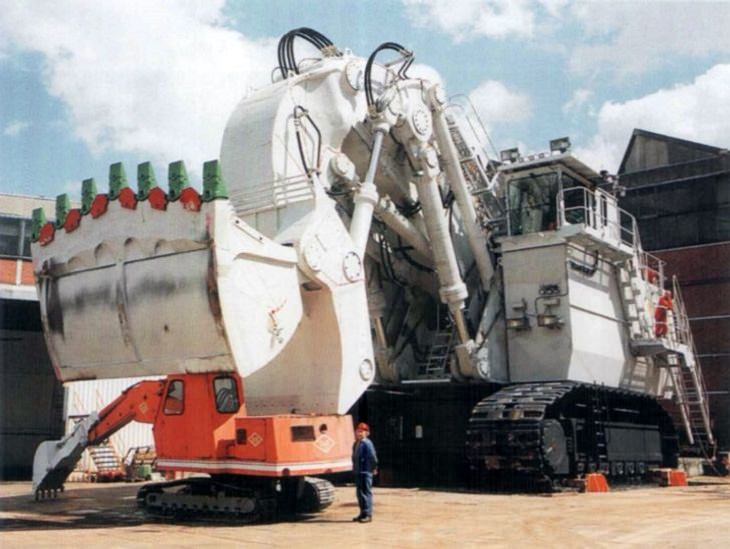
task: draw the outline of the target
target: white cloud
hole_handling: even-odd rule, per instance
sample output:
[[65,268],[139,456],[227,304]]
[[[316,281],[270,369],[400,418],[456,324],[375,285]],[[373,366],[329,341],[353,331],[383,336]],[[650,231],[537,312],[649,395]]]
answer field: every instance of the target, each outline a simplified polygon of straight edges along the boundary
[[562,10],[568,5],[569,1],[567,0],[538,0],[538,3],[544,8],[548,15],[555,17],[560,17],[562,14]]
[[594,94],[590,89],[580,88],[575,90],[570,100],[565,103],[562,107],[562,111],[565,113],[574,113],[579,111],[591,98]]
[[637,74],[676,60],[677,56],[686,57],[700,57],[715,53],[730,53],[730,2],[637,2],[585,2],[573,4],[571,14],[583,29],[586,38],[572,52],[569,62],[572,69],[581,72],[590,72],[611,67],[624,74]]
[[508,89],[502,82],[491,80],[483,82],[469,94],[469,98],[486,127],[491,128],[498,124],[521,122],[530,118],[532,114],[532,102],[529,96],[521,92]]
[[480,37],[495,39],[538,39],[543,50],[552,50],[566,56],[571,69],[582,74],[614,69],[623,75],[638,74],[683,59],[730,53],[730,2],[652,1],[584,1],[571,3],[566,0],[462,0],[455,2],[440,0],[402,0],[412,24],[448,34],[456,43]]
[[81,184],[76,181],[69,181],[61,186],[61,192],[69,195],[69,197],[72,202],[76,202],[80,201],[81,197]]
[[[440,0],[403,0],[407,14],[413,23],[419,26],[437,29],[450,35],[457,43],[480,35],[497,39],[512,37],[530,38],[536,30],[536,20],[534,9],[527,0],[461,0],[457,3],[447,2]],[[552,6],[557,0],[544,0]]]
[[183,158],[191,169],[197,170],[204,160],[217,157],[224,125],[231,111],[249,87],[265,83],[275,60],[273,42],[251,40],[239,33],[221,26],[223,1],[148,0],[126,0],[122,2],[99,2],[95,0],[71,0],[63,2],[49,1],[6,2],[0,12],[0,34],[5,48],[41,53],[45,60],[45,80],[49,93],[65,103],[74,132],[93,152],[114,151],[138,154],[157,162],[167,162]]
[[598,132],[585,147],[576,149],[576,154],[594,168],[617,169],[633,129],[639,128],[681,138],[724,147],[730,146],[730,64],[718,64],[696,78],[692,83],[677,85],[671,88],[660,90],[640,98],[621,103],[605,102],[598,113]]
[[30,122],[17,120],[9,123],[3,128],[3,135],[10,137],[14,137],[18,135],[24,131],[30,126]]
[[439,84],[443,87],[445,87],[445,81],[439,72],[431,66],[426,64],[413,64],[410,68],[407,73],[409,77],[426,79],[433,84]]

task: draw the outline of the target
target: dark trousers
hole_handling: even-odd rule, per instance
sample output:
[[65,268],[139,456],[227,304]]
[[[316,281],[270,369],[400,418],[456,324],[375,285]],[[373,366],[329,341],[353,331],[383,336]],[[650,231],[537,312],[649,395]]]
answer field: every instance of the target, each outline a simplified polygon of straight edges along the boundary
[[372,516],[373,506],[373,500],[372,489],[373,477],[372,473],[365,473],[361,472],[355,474],[356,479],[356,493],[361,516]]

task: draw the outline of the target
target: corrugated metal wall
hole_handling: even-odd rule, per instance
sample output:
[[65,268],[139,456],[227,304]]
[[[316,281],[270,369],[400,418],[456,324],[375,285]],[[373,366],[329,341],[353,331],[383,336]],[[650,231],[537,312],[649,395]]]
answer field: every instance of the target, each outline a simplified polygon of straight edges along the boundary
[[[144,379],[158,379],[147,377],[134,377],[128,378],[82,381],[70,382],[66,384],[66,430],[68,434],[73,428],[74,420],[87,415],[92,412],[100,410],[115,399],[127,388]],[[152,434],[152,425],[132,422],[110,437],[111,442],[123,459],[129,448],[151,445],[155,445]],[[80,466],[84,471],[94,471],[90,456],[87,450],[82,458]]]

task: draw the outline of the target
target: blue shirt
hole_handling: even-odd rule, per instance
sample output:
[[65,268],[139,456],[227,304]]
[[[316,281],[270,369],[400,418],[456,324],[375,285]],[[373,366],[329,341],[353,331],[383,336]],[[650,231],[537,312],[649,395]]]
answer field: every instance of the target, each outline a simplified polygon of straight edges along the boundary
[[372,441],[366,438],[361,441],[356,441],[353,447],[353,454],[352,458],[353,462],[353,469],[355,473],[368,473],[372,474],[378,465],[377,455]]

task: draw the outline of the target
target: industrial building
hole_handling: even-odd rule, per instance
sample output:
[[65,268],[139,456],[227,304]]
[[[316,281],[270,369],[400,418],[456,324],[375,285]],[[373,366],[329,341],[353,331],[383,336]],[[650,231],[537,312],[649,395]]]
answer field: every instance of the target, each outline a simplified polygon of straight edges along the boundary
[[710,400],[710,408],[719,449],[730,450],[730,155],[727,149],[689,141],[636,128],[632,135],[618,172],[620,185],[626,188],[620,204],[637,218],[644,248],[666,262],[667,275],[677,275],[686,304]]
[[46,348],[42,331],[39,306],[35,289],[30,257],[30,220],[32,209],[41,207],[53,218],[54,200],[0,194],[0,468],[3,478],[30,478],[33,456],[36,448],[42,441],[59,437],[63,432],[63,387],[55,377]]

